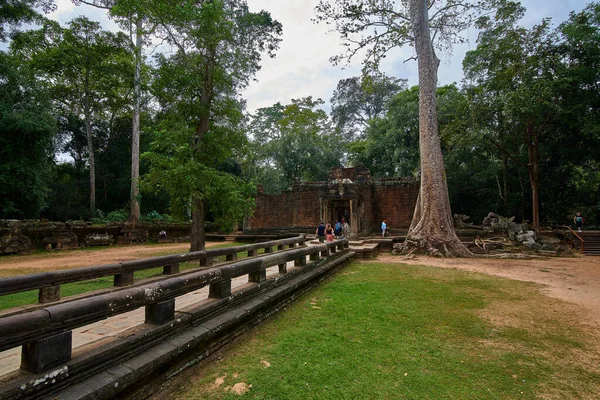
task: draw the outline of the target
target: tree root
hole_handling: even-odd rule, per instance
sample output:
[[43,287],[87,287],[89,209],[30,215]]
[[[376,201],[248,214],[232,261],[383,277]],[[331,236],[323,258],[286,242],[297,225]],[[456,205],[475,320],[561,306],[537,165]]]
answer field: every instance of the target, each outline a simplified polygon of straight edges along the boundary
[[422,239],[421,240],[407,237],[404,243],[394,249],[393,254],[407,255],[416,254],[421,254],[436,257],[472,257],[473,255],[461,242],[452,241],[448,243],[444,242],[433,242],[428,240]]

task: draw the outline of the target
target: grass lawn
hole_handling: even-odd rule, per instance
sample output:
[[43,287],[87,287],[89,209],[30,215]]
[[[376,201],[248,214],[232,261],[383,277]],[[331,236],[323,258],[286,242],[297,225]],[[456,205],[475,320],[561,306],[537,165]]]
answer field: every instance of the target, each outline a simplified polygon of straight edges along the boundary
[[249,388],[241,398],[262,399],[490,399],[595,399],[600,391],[600,352],[598,348],[598,334],[590,327],[582,325],[583,311],[576,306],[541,295],[538,285],[450,269],[355,262],[327,282],[245,336],[223,353],[221,360],[205,367],[185,372],[169,385],[170,394],[160,393],[159,398],[184,399],[239,399],[236,389]]

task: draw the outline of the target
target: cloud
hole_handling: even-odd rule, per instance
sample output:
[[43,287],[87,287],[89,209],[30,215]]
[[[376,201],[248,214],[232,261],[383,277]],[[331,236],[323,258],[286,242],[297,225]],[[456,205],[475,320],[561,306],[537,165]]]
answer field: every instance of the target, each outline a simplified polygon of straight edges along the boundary
[[[332,66],[328,59],[342,51],[341,40],[336,32],[327,32],[326,24],[313,24],[314,10],[319,0],[298,0],[294,1],[272,0],[248,0],[249,10],[256,12],[263,9],[269,11],[274,18],[283,24],[283,39],[275,59],[263,58],[261,70],[256,75],[257,82],[252,82],[244,93],[249,111],[254,112],[257,108],[270,106],[278,102],[288,104],[292,98],[299,98],[308,96],[319,97],[326,101],[326,109],[330,108],[329,101],[339,80],[360,74],[362,58],[357,57],[349,68],[343,69],[339,66]],[[579,0],[549,1],[544,0],[522,0],[528,10],[521,24],[531,26],[540,22],[543,17],[550,16],[556,25],[567,18],[570,10],[580,11],[585,5]],[[441,60],[438,76],[440,84],[460,83],[463,78],[462,61],[467,51],[476,47],[477,30],[472,28],[462,34],[468,39],[467,43],[455,46],[452,53],[442,53],[437,55]],[[413,53],[413,49],[409,47],[392,50],[380,67],[387,75],[408,79],[409,86],[418,84],[417,62],[413,60],[405,62]],[[76,6],[69,0],[57,0],[58,10],[50,16],[63,24],[82,14],[102,23],[103,27],[114,31],[119,29],[114,20],[109,19],[106,12],[89,6]]]

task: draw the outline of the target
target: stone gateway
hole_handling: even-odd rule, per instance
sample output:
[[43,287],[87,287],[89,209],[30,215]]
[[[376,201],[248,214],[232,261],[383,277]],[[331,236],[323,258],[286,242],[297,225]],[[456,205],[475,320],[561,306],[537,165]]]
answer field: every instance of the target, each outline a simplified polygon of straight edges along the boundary
[[377,179],[372,179],[368,169],[361,166],[351,168],[338,167],[331,170],[327,181],[298,183],[289,191],[285,191],[279,194],[266,194],[259,188],[254,216],[246,221],[244,229],[245,233],[312,232],[322,222],[334,224],[343,218],[351,225],[351,238],[355,238],[359,235],[367,235],[378,232],[382,220],[386,219],[388,225],[392,232],[396,229],[409,229],[419,189],[419,180],[409,177]]

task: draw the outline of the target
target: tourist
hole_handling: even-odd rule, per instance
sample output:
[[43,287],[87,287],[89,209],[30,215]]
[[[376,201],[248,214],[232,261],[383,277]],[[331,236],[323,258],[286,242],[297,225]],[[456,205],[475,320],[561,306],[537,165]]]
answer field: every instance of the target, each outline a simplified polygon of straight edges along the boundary
[[327,240],[327,242],[332,242],[334,239],[334,230],[330,224],[328,223],[326,227],[325,232]]
[[477,236],[475,240],[475,244],[481,249],[484,250],[486,249],[486,245],[484,240],[479,237],[481,236]]
[[342,237],[348,239],[350,236],[350,227],[348,223],[343,219],[342,222]]
[[576,224],[578,231],[578,232],[582,232],[582,227],[584,220],[581,214],[581,212],[577,212],[574,218],[574,223]]
[[318,238],[320,243],[323,243],[325,240],[325,231],[326,227],[325,227],[323,222],[321,222],[317,229],[315,233]]
[[342,227],[342,223],[341,225],[340,221],[337,221],[335,225],[334,234],[335,232],[335,237],[339,239],[341,235]]
[[385,237],[387,229],[387,226],[385,218],[382,222],[381,227],[382,238],[383,237]]

